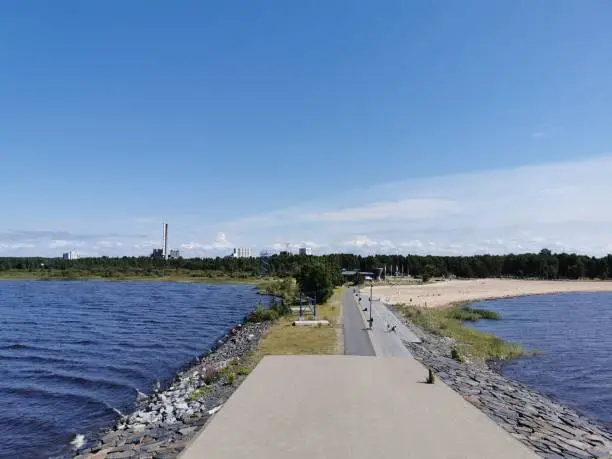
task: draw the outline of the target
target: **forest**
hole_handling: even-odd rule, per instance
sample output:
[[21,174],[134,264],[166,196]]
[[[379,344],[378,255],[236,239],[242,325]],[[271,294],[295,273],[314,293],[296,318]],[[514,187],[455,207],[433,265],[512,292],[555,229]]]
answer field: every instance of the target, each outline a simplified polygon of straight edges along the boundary
[[422,278],[453,276],[460,278],[508,277],[517,278],[562,279],[609,279],[611,275],[612,255],[597,258],[591,256],[563,253],[553,253],[546,248],[537,253],[510,254],[504,255],[445,256],[397,255],[383,255],[363,256],[351,254],[333,254],[317,256],[282,254],[263,259],[259,258],[184,258],[168,260],[145,257],[104,257],[69,260],[58,258],[28,258],[10,257],[0,258],[0,277],[55,277],[68,278],[91,277],[114,278],[154,278],[158,277],[185,278],[249,279],[268,276],[279,277],[297,276],[302,266],[310,264],[315,260],[325,265],[331,270],[354,269],[370,271],[376,268],[385,268],[387,275],[402,274]]

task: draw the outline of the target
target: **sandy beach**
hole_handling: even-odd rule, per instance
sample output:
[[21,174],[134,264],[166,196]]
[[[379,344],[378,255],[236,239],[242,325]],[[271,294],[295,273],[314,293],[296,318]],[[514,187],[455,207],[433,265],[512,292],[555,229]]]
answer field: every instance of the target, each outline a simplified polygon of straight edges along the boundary
[[[532,295],[568,292],[595,292],[612,291],[612,281],[550,281],[503,279],[474,279],[470,280],[454,280],[435,282],[421,285],[417,284],[377,286],[373,287],[373,297],[379,297],[384,301],[391,304],[405,303],[423,307],[445,307],[457,302]],[[364,293],[369,293],[369,288],[363,287]]]

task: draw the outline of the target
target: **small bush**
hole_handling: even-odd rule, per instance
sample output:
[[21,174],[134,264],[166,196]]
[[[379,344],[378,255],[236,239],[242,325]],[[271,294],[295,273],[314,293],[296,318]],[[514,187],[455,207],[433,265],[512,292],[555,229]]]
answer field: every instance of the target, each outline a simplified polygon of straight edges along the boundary
[[262,304],[259,304],[254,311],[247,315],[245,321],[249,323],[258,323],[268,321],[273,321],[277,320],[279,316],[278,312],[274,309],[269,309],[265,308]]
[[454,346],[451,350],[451,358],[456,361],[460,363],[464,363],[464,359],[463,358],[459,352]]
[[197,389],[190,393],[189,398],[193,401],[201,399],[204,395],[212,391],[212,388],[209,386],[204,386]]
[[230,373],[226,375],[226,378],[225,378],[228,385],[233,385],[235,382],[236,378],[236,374],[234,373]]
[[466,306],[462,307],[453,308],[450,313],[450,317],[460,321],[466,321],[475,322],[481,319],[496,320],[502,319],[498,312],[481,309],[473,308]]
[[241,376],[245,376],[249,374],[250,373],[250,369],[245,365],[237,365],[236,368],[236,374]]
[[209,385],[215,382],[220,379],[220,375],[218,370],[214,368],[206,368],[204,373],[203,376],[203,380],[206,385]]

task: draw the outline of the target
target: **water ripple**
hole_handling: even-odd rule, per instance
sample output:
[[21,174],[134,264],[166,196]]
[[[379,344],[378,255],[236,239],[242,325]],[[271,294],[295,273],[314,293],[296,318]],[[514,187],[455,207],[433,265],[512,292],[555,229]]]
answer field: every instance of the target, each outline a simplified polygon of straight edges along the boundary
[[120,412],[130,411],[134,406],[139,390],[148,393],[156,382],[170,379],[185,363],[206,352],[223,333],[241,319],[260,299],[252,286],[130,282],[56,282],[9,281],[0,283],[0,360],[4,369],[0,374],[0,405],[3,411],[0,421],[0,457],[41,458],[57,455],[75,434],[95,431],[116,419]]
[[507,340],[519,342],[529,349],[536,349],[541,352],[536,357],[517,359],[504,365],[501,370],[506,376],[524,382],[542,392],[552,396],[595,419],[607,424],[612,424],[612,343],[610,328],[612,321],[612,293],[570,293],[516,298],[481,302],[478,307],[494,310],[502,314],[502,321],[482,320],[472,326],[493,333]]

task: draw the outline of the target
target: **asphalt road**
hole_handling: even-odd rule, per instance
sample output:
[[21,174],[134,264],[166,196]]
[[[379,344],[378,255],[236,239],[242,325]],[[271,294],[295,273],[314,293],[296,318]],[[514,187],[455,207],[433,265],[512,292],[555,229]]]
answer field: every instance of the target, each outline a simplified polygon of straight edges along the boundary
[[343,303],[343,317],[344,339],[344,351],[345,355],[375,356],[376,355],[362,317],[353,293],[352,287],[344,290]]

